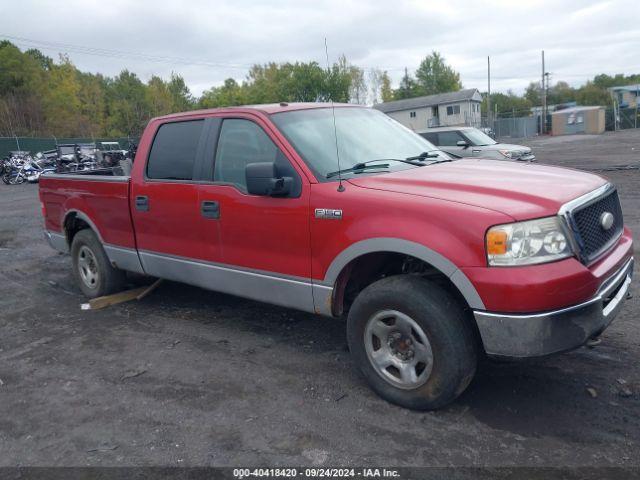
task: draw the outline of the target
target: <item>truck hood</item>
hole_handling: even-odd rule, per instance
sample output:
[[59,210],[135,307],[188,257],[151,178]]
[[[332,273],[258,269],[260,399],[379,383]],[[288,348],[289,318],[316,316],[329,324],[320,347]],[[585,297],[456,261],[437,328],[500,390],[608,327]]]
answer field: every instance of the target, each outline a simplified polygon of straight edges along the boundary
[[556,214],[562,205],[605,184],[606,180],[599,176],[582,171],[545,165],[529,164],[480,159],[463,159],[456,161],[413,168],[390,173],[352,178],[349,182],[359,187],[434,198],[477,206],[500,212],[510,216],[516,220],[523,220]]

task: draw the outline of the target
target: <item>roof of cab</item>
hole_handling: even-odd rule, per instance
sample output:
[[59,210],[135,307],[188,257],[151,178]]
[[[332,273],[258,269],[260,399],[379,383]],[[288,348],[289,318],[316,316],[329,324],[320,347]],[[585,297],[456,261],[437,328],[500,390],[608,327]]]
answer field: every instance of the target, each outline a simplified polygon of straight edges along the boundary
[[279,103],[252,105],[238,106],[216,108],[174,113],[163,116],[157,117],[153,120],[160,120],[173,119],[187,116],[214,113],[235,113],[257,111],[267,114],[272,114],[290,111],[301,110],[324,108],[330,108],[332,105],[337,108],[352,107],[363,107],[361,105],[342,103],[336,103],[332,104],[328,102],[299,102],[291,103],[283,102]]

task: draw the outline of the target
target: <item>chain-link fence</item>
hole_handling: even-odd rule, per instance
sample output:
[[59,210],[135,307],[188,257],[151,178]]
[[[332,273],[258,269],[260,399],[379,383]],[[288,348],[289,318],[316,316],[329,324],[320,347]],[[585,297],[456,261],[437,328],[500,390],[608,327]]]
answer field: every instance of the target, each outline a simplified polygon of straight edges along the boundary
[[[482,127],[490,129],[493,133],[496,139],[509,138],[526,138],[535,136],[540,134],[541,124],[540,115],[534,113],[530,110],[513,110],[506,112],[495,112],[490,120],[487,116],[482,116]],[[548,128],[550,129],[550,116],[548,116],[547,123]]]
[[[541,131],[541,113],[535,109],[529,110],[516,110],[508,112],[498,112],[493,115],[491,121],[485,116],[482,117],[481,126],[492,130],[497,138],[524,138],[539,135]],[[610,107],[605,109],[605,131],[611,131],[638,128],[640,128],[640,110],[634,108],[621,108],[615,109]],[[551,116],[549,112],[547,116],[544,132],[551,133]]]
[[[612,130],[615,128],[619,130],[625,129],[640,128],[640,111],[636,107],[632,108],[621,108],[617,109],[617,119],[615,110],[611,109],[611,122],[614,127]],[[614,126],[617,122],[617,127]]]
[[7,156],[10,151],[22,150],[29,151],[33,154],[42,151],[55,149],[57,145],[64,144],[91,143],[102,142],[118,142],[122,149],[128,149],[130,142],[137,143],[138,139],[125,137],[107,139],[103,138],[96,139],[90,138],[67,138],[45,137],[0,137],[0,158]]

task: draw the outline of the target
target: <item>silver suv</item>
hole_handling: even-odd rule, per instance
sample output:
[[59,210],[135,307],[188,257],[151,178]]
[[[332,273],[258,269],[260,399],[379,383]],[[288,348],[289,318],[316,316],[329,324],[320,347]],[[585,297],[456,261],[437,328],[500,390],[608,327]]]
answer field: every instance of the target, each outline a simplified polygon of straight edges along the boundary
[[535,161],[535,156],[532,152],[531,148],[525,146],[500,143],[497,142],[477,128],[469,127],[440,127],[416,132],[438,147],[442,150],[455,156],[464,157],[479,157],[493,159],[526,161],[530,162]]

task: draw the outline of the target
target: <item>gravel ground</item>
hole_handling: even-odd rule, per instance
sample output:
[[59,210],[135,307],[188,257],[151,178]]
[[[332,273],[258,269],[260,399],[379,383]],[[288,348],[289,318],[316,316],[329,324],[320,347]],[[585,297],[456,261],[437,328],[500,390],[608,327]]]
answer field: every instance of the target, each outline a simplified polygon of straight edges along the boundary
[[[419,413],[392,406],[372,393],[351,366],[346,346],[344,321],[332,320],[167,282],[146,299],[92,312],[79,309],[83,299],[71,278],[69,256],[55,254],[43,241],[36,185],[1,186],[0,196],[0,466],[161,465],[312,465],[549,466],[640,466],[640,351],[638,281],[632,287],[634,295],[598,346],[531,362],[484,364],[468,391],[452,406],[437,412]],[[537,139],[530,141],[540,161],[595,169],[639,163],[640,131],[615,134]],[[619,187],[627,224],[640,233],[640,171],[604,171]]]

